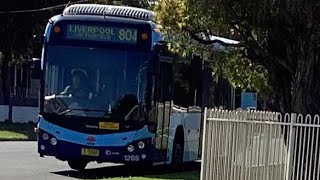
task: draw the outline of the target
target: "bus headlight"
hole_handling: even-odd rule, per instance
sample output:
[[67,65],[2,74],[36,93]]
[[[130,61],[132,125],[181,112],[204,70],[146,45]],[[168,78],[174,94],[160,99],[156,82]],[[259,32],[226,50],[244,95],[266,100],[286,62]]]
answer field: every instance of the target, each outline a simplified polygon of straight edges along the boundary
[[47,133],[43,133],[42,136],[43,141],[44,140],[48,140],[49,139],[49,135]]
[[139,149],[143,149],[145,147],[145,143],[141,141],[138,143],[138,145]]
[[127,148],[127,149],[129,152],[133,152],[134,150],[134,146],[133,145],[129,145]]
[[55,138],[51,138],[50,141],[51,145],[56,145],[57,143],[57,139]]

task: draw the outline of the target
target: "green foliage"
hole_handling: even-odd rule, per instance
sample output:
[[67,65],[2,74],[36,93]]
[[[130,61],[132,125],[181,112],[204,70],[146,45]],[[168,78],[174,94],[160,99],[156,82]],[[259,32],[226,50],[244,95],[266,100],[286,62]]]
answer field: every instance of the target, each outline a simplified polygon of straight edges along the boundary
[[199,33],[205,33],[206,37],[210,35],[237,37],[237,34],[229,25],[224,22],[225,15],[221,11],[219,6],[214,6],[213,3],[206,4],[207,1],[191,0],[158,0],[155,4],[154,9],[157,21],[162,27],[162,32],[164,35],[166,40],[170,42],[169,45],[170,50],[183,56],[187,56],[193,54],[197,54],[212,62],[215,77],[222,76],[230,81],[230,83],[236,87],[240,87],[244,90],[254,90],[263,94],[266,94],[270,89],[268,83],[267,72],[265,68],[252,62],[244,56],[242,56],[242,51],[230,49],[230,52],[225,52],[217,53],[212,50],[212,45],[199,38]]
[[268,83],[268,76],[267,71],[263,66],[259,65],[254,65],[251,61],[237,53],[229,53],[225,57],[221,58],[223,62],[218,62],[220,63],[216,66],[220,66],[219,69],[222,69],[222,76],[227,78],[231,83],[234,87],[239,87],[243,90],[253,90],[261,94],[262,95],[266,95],[271,91],[270,87]]

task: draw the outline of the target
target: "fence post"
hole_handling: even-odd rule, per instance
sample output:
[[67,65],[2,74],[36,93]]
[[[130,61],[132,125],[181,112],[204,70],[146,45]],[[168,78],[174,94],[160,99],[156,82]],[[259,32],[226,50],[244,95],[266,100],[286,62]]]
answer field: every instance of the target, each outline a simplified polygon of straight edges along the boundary
[[8,106],[9,110],[8,108],[8,118],[9,122],[10,122],[14,121],[12,119],[12,95],[10,94]]
[[209,167],[205,164],[207,164],[206,159],[205,157],[207,156],[206,147],[205,140],[206,142],[206,136],[207,132],[206,134],[207,117],[207,108],[204,109],[203,121],[204,121],[203,125],[202,142],[202,148],[201,163],[201,167],[200,180],[205,180],[206,176],[205,178],[206,171],[209,170],[204,168]]
[[295,147],[295,133],[296,135],[295,129],[295,125],[297,118],[297,114],[295,113],[291,113],[290,118],[290,124],[289,141],[288,156],[287,160],[286,175],[286,180],[292,180],[293,170],[293,160],[295,155],[294,151]]

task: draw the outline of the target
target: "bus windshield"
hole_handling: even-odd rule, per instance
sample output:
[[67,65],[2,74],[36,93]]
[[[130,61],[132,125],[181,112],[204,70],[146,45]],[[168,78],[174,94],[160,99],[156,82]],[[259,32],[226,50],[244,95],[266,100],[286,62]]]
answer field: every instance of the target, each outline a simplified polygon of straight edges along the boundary
[[96,48],[59,46],[49,46],[47,50],[47,60],[45,64],[45,96],[44,113],[52,113],[60,115],[69,115],[91,117],[104,117],[107,115],[114,115],[127,118],[134,112],[144,105],[144,99],[146,87],[147,64],[148,60],[146,53],[136,51]]

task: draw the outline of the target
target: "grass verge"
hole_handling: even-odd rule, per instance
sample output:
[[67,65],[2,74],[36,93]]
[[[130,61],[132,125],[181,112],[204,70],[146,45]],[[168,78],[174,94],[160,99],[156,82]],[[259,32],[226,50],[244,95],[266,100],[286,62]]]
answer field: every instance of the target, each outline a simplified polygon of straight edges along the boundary
[[15,141],[32,140],[36,140],[36,134],[34,131],[35,124],[19,123],[0,123],[0,141]]

